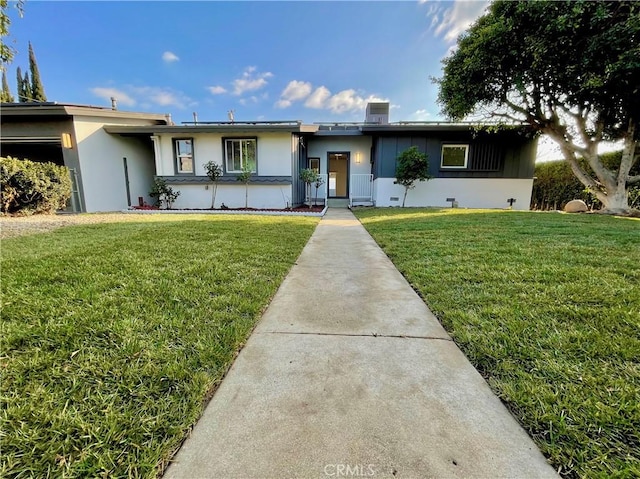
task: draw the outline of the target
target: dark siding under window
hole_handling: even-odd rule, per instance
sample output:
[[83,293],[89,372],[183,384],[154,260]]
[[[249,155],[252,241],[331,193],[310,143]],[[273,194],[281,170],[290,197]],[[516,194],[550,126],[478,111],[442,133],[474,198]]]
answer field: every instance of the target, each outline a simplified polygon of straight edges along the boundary
[[476,143],[471,146],[469,154],[470,154],[468,168],[469,170],[480,171],[498,171],[502,169],[504,153],[501,147],[494,143]]

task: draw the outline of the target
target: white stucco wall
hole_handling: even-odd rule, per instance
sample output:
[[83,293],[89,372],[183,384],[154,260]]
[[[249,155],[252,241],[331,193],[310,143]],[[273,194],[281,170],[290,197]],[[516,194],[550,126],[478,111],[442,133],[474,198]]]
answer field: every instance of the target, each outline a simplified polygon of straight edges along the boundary
[[211,133],[201,133],[180,135],[176,133],[159,135],[157,140],[159,145],[156,149],[156,170],[158,176],[171,176],[176,175],[173,141],[174,138],[193,138],[194,154],[194,172],[196,176],[205,176],[204,164],[211,160],[222,166],[224,162],[222,138],[228,138],[257,137],[257,174],[261,176],[291,176],[292,169],[291,132],[266,132],[264,133],[233,134]]
[[[249,184],[248,193],[248,206],[254,208],[268,208],[283,209],[291,204],[291,185],[275,185]],[[210,208],[212,199],[212,185],[200,184],[172,184],[173,190],[180,191],[180,195],[174,204],[172,208]],[[231,208],[243,208],[245,204],[245,185],[239,182],[235,184],[220,184],[217,189],[215,206],[219,209],[222,203]]]
[[124,120],[74,116],[74,133],[78,152],[84,197],[83,204],[87,212],[112,211],[121,210],[128,207],[123,157],[127,158],[130,191],[132,204],[137,204],[137,197],[141,196],[150,202],[148,195],[154,172],[153,153],[138,140],[107,134],[102,127],[109,124],[145,125],[149,121],[128,119]]
[[[371,169],[370,158],[372,142],[371,137],[355,136],[349,137],[327,136],[325,137],[315,137],[309,140],[307,154],[307,158],[320,158],[320,173],[326,174],[328,170],[328,152],[350,152],[350,174],[371,174]],[[357,163],[358,153],[360,156],[360,163]]]
[[[406,202],[406,206],[424,206],[447,207],[452,205],[445,200],[449,198],[455,198],[461,208],[508,208],[507,198],[516,198],[513,209],[518,210],[528,210],[531,199],[533,179],[485,178],[437,178],[426,182],[418,182],[415,188],[409,191]],[[393,184],[394,178],[377,178],[374,182],[374,196],[376,206],[384,207],[391,206],[401,206],[404,190],[402,186]],[[398,197],[397,201],[390,200],[391,197]]]

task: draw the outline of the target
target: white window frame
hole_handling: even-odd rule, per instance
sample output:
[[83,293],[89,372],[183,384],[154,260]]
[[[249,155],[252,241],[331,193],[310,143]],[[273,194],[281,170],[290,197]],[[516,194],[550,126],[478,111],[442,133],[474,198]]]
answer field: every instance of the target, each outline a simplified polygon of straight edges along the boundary
[[[441,160],[440,169],[466,169],[468,166],[469,148],[469,144],[443,144],[441,151]],[[465,150],[464,163],[462,166],[456,166],[444,165],[444,157],[445,149],[450,148],[460,148],[464,147]]]
[[[194,175],[195,173],[194,143],[194,138],[173,138],[173,144],[175,163],[175,167],[177,174],[184,175]],[[189,141],[191,146],[190,150],[190,154],[180,154],[179,150],[178,145],[180,141]],[[181,163],[180,159],[184,157],[190,157],[191,161],[191,170],[181,170]]]
[[[227,157],[228,151],[227,147],[229,142],[240,142],[240,151],[243,152],[242,146],[242,142],[254,142],[255,160],[255,164],[252,173],[257,173],[258,158],[257,149],[257,138],[253,137],[253,138],[250,137],[246,138],[223,138],[224,162],[224,168],[225,172],[232,173],[242,173],[242,170],[235,170],[229,168],[229,158]],[[241,167],[244,167],[244,158],[240,158]]]
[[[318,157],[311,157],[309,158],[308,159],[308,168],[313,170],[317,173],[319,174],[320,172],[320,158]],[[314,165],[315,162],[315,167]]]

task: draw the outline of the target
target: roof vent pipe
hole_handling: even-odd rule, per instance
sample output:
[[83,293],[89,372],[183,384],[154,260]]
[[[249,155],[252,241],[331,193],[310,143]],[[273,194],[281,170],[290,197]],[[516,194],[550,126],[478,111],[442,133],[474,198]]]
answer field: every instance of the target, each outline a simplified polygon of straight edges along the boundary
[[117,99],[114,97],[112,97],[110,98],[111,102],[111,109],[113,110],[117,110]]
[[197,112],[193,112],[193,118],[194,124],[197,124],[198,123],[198,119]]

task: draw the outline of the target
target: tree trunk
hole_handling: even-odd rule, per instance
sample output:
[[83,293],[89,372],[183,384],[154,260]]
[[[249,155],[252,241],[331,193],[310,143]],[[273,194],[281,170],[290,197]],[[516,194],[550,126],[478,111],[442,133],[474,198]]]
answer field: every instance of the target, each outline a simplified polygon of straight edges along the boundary
[[407,187],[405,187],[405,191],[404,193],[402,206],[404,209],[405,205],[406,199],[409,188]]
[[217,189],[217,185],[218,184],[214,183],[212,189],[212,202],[211,209],[214,209],[215,207],[215,200]]
[[248,209],[248,183],[246,183],[245,186],[245,209]]
[[598,212],[606,214],[626,215],[632,212],[628,202],[627,182],[630,170],[634,162],[635,149],[636,143],[634,139],[635,127],[630,123],[629,127],[624,139],[624,147],[620,167],[616,173],[607,169],[603,164],[600,157],[597,153],[597,145],[592,145],[585,157],[597,177],[597,181],[579,165],[576,153],[576,147],[564,138],[554,132],[550,134],[551,138],[558,143],[565,159],[569,163],[574,174],[583,185],[602,203],[603,209]]
[[613,192],[607,192],[606,201],[602,201],[604,208],[598,211],[597,213],[617,215],[626,215],[630,213],[631,209],[628,203],[628,192],[625,184],[618,184]]

